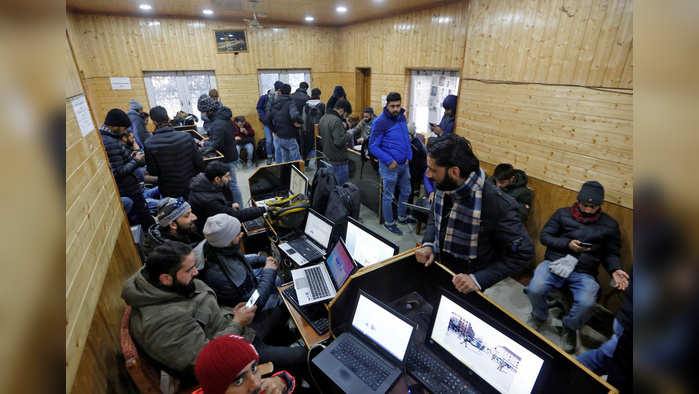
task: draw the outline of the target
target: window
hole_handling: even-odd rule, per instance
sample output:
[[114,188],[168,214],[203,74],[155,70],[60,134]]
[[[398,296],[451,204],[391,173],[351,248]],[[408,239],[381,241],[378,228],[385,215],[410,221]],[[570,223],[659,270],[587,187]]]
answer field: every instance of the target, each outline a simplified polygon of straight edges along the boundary
[[441,105],[445,97],[450,94],[458,95],[459,81],[459,73],[455,71],[423,70],[413,70],[411,74],[411,84],[410,88],[411,96],[409,110],[409,121],[415,123],[417,132],[425,134],[429,134],[429,123],[440,123],[444,111]]
[[[144,80],[149,101],[151,106],[163,106],[167,111],[170,118],[173,118],[179,110],[196,115],[199,119],[201,115],[197,108],[198,97],[202,94],[208,94],[209,90],[216,88],[216,80],[213,71],[189,71],[187,72],[144,72]],[[196,126],[202,127],[203,121],[200,119]]]
[[258,71],[258,75],[260,95],[266,94],[269,90],[273,90],[275,82],[279,80],[290,85],[292,89],[292,93],[298,88],[300,83],[304,81],[309,84],[309,88],[308,93],[310,93],[311,85],[311,77],[309,69],[290,69],[288,70],[262,70]]

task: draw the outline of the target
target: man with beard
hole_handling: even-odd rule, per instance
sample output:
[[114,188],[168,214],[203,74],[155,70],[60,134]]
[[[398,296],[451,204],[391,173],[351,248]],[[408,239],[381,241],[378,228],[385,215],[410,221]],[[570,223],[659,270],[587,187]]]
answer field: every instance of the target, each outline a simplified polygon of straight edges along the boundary
[[243,336],[248,342],[252,342],[256,333],[246,326],[253,320],[256,307],[247,308],[243,302],[232,309],[221,309],[217,302],[215,293],[203,282],[193,278],[198,274],[194,254],[189,246],[180,242],[169,241],[156,248],[146,261],[145,267],[125,281],[121,296],[133,309],[130,316],[130,331],[134,340],[147,355],[161,365],[167,372],[187,381],[193,380],[195,360],[200,350],[211,340],[221,335],[231,334]]
[[532,312],[529,324],[538,331],[546,321],[548,314],[547,294],[552,289],[566,287],[573,293],[573,304],[569,312],[563,319],[562,344],[565,352],[574,353],[577,346],[577,330],[585,324],[592,315],[599,286],[596,279],[600,263],[614,279],[616,289],[624,291],[629,283],[629,275],[621,269],[620,254],[620,230],[617,222],[601,210],[604,199],[604,188],[598,181],[588,181],[582,185],[576,201],[572,206],[559,208],[546,223],[540,234],[541,243],[546,247],[545,260],[538,265],[531,281],[525,290],[532,305]]
[[143,243],[143,252],[146,257],[158,246],[169,240],[182,242],[192,247],[196,246],[203,238],[197,230],[196,223],[197,217],[192,211],[190,204],[181,197],[177,199],[171,197],[167,197],[160,200],[156,218],[158,222],[149,228]]
[[485,174],[466,139],[453,133],[429,141],[427,148],[427,176],[434,180],[437,188],[421,247],[416,252],[416,260],[428,267],[436,259],[456,273],[452,281],[456,289],[463,293],[486,289],[499,281],[522,270],[533,256],[534,247],[518,215],[516,202],[492,183],[486,181]]

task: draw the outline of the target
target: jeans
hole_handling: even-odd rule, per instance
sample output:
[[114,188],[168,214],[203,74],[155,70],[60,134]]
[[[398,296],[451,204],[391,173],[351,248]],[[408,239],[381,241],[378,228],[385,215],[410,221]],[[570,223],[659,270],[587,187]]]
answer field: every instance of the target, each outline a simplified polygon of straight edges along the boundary
[[597,349],[590,350],[578,356],[577,360],[598,375],[603,375],[607,374],[607,363],[612,357],[617,345],[619,338],[623,332],[623,328],[616,318],[613,322],[613,333],[612,337]]
[[131,224],[141,224],[143,231],[147,231],[150,226],[155,223],[155,222],[148,209],[147,203],[142,191],[140,191],[135,194],[131,196],[128,196],[133,202],[132,208],[130,210],[129,217]]
[[244,145],[236,145],[237,151],[238,151],[239,159],[239,160],[242,165],[242,159],[240,155],[241,147],[242,147],[246,150],[247,154],[247,161],[249,165],[252,165],[253,161],[254,149],[254,147],[252,143],[248,143]]
[[526,292],[532,305],[532,314],[536,319],[546,320],[548,313],[548,305],[546,299],[548,292],[555,288],[560,288],[566,285],[572,292],[574,302],[568,314],[562,320],[564,326],[570,329],[577,330],[589,320],[596,302],[596,296],[599,289],[599,285],[591,275],[573,271],[568,278],[563,278],[549,271],[549,260],[545,260],[537,266],[530,284],[526,288]]
[[285,162],[292,161],[301,160],[299,148],[297,141],[293,138],[277,138],[280,154],[280,162]]
[[343,164],[333,164],[333,171],[334,175],[337,185],[343,185],[349,181],[349,167],[347,162]]
[[274,156],[274,138],[269,126],[265,125],[263,125],[264,132],[265,138],[266,151],[267,159],[272,159]]
[[275,163],[280,163],[282,162],[281,151],[280,146],[279,148],[280,139],[276,137],[275,136],[273,140],[274,154],[274,159]]
[[399,188],[398,208],[397,213],[400,220],[407,219],[407,207],[402,203],[407,202],[411,190],[409,166],[405,164],[398,165],[398,167],[393,170],[380,161],[379,166],[379,173],[382,179],[383,190],[382,197],[382,208],[384,223],[386,225],[391,225],[395,224],[392,205],[396,186]]
[[225,164],[229,165],[230,175],[231,179],[229,183],[229,188],[232,194],[233,201],[239,204],[242,209],[243,205],[243,200],[241,192],[238,183],[236,172],[236,163],[237,162],[233,161]]
[[123,205],[123,207],[127,215],[128,216],[132,209],[133,205],[133,200],[127,197],[121,197],[121,201]]

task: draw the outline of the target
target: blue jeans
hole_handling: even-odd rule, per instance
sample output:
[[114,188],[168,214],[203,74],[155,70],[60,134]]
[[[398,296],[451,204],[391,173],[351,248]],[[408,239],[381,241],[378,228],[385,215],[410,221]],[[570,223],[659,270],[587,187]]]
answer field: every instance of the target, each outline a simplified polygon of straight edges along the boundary
[[571,291],[573,295],[573,304],[568,314],[562,320],[564,326],[570,329],[577,330],[589,320],[596,302],[596,296],[599,289],[599,285],[591,275],[577,272],[572,272],[568,278],[563,278],[549,271],[549,260],[545,260],[537,266],[530,284],[526,288],[528,297],[532,305],[532,315],[536,318],[544,320],[548,317],[548,305],[546,299],[548,292],[555,288],[560,288],[566,285]]
[[133,200],[127,197],[121,197],[121,201],[123,205],[124,210],[127,215],[128,216],[131,211],[133,207]]
[[237,162],[233,161],[225,164],[229,165],[230,175],[231,179],[229,183],[229,188],[232,194],[233,201],[239,204],[242,209],[243,205],[243,200],[241,192],[238,183],[236,172],[236,163]]
[[272,159],[274,156],[274,138],[272,133],[270,129],[267,125],[263,125],[264,133],[265,137],[266,153],[268,159]]
[[301,160],[299,148],[297,141],[293,138],[277,138],[280,155],[280,162],[285,162],[292,161]]
[[342,185],[349,181],[349,167],[347,162],[343,164],[332,164],[333,171],[334,175],[337,185]]
[[275,163],[282,163],[281,150],[279,146],[280,140],[279,138],[274,138],[273,140],[273,144],[274,150],[273,148],[274,154],[274,159]]
[[407,208],[403,203],[408,201],[411,189],[410,178],[410,174],[408,165],[402,164],[393,170],[390,170],[388,166],[381,162],[379,164],[379,173],[382,179],[383,190],[382,197],[382,208],[384,224],[389,225],[395,224],[392,207],[396,185],[399,189],[398,208],[397,213],[400,220],[407,219]]
[[[246,150],[247,154],[247,158],[248,164],[252,165],[253,161],[254,148],[252,143],[248,143],[244,145],[241,146]],[[240,158],[241,145],[236,145],[239,157],[239,161],[240,161],[242,165],[242,158]]]
[[616,318],[613,322],[613,333],[612,337],[597,349],[590,350],[580,355],[577,360],[598,375],[603,375],[607,374],[607,363],[612,357],[617,345],[619,338],[623,332],[623,328]]

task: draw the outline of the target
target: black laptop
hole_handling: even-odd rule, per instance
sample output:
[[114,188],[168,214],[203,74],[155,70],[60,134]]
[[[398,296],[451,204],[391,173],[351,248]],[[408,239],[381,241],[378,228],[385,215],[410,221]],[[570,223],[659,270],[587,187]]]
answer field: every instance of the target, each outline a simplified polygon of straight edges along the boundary
[[311,209],[309,209],[303,234],[293,237],[285,242],[279,244],[278,248],[284,251],[289,258],[298,266],[302,266],[321,261],[324,257],[328,249],[334,224],[322,215]]

